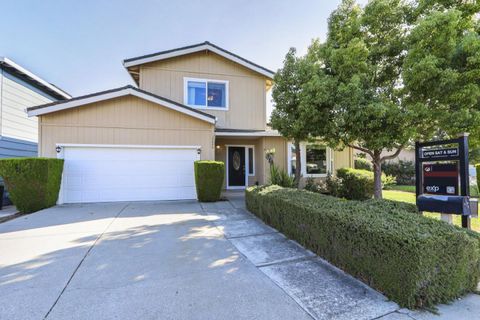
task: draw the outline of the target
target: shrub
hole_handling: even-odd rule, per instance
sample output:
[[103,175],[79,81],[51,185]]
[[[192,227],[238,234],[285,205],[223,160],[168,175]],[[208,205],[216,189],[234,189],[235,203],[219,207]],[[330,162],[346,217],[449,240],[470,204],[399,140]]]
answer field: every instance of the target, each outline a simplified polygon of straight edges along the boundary
[[224,180],[225,170],[225,166],[223,162],[213,161],[204,161],[200,160],[194,162],[195,183],[196,187],[197,195],[198,200],[202,202],[211,202],[218,201],[220,198],[223,184]]
[[478,188],[480,188],[480,164],[476,164],[475,166],[476,170],[476,174],[477,184]]
[[[374,175],[372,171],[348,168],[341,168],[337,170],[337,179],[331,178],[330,183],[327,179],[327,187],[330,191],[329,194],[339,197],[343,197],[350,200],[366,200],[373,197],[374,189]],[[396,184],[396,181],[394,177],[383,174],[381,178],[383,188]]]
[[332,196],[339,197],[341,197],[341,182],[339,178],[332,176],[329,172],[326,179],[326,185],[327,193]]
[[63,159],[43,158],[10,158],[8,159],[0,159],[0,175],[3,179],[9,191],[10,198],[18,210],[23,213],[29,213],[53,206],[57,201],[60,188],[63,165]]
[[475,289],[480,278],[480,246],[479,235],[470,231],[465,231],[443,222],[405,211],[403,207],[390,202],[375,200],[361,202],[345,200],[301,190],[283,188],[276,186],[248,188],[246,192],[246,204],[248,209],[260,218],[283,233],[342,269],[380,291],[403,307],[429,307],[439,303],[445,303]]
[[295,186],[295,182],[294,177],[289,175],[286,171],[279,168],[274,164],[272,163],[270,166],[270,178],[269,183],[273,185],[276,185],[288,188],[294,188]]
[[364,158],[358,158],[354,160],[354,165],[355,169],[358,169],[372,171],[372,162]]
[[382,173],[381,182],[382,180],[382,189],[387,189],[392,186],[397,184],[397,182],[396,177]]
[[372,198],[374,191],[374,184],[373,173],[369,171],[349,168],[341,168],[337,170],[337,176],[340,180],[339,196],[347,199],[358,200],[366,200]]
[[382,170],[386,175],[390,175],[396,177],[397,183],[401,185],[415,185],[415,166],[413,162],[400,160],[397,162],[386,162],[382,164]]
[[306,180],[305,189],[306,190],[313,192],[319,192],[319,184],[316,183],[314,178],[310,177],[309,176]]
[[479,197],[480,193],[479,195],[479,189],[477,184],[470,184],[470,196],[475,197]]

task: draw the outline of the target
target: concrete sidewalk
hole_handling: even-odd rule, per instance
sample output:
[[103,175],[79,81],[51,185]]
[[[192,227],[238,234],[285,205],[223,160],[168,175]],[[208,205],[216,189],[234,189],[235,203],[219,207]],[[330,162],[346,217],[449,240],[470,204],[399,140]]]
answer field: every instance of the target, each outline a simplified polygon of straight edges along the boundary
[[58,206],[0,224],[0,319],[379,319],[457,319],[445,315],[460,315],[464,318],[473,319],[478,316],[478,296],[472,295],[462,300],[462,314],[449,306],[441,310],[443,318],[432,314],[402,310],[379,293],[332,266],[264,224],[245,210],[243,195],[239,193],[228,194],[229,201],[200,204],[195,201],[116,203]]
[[16,207],[12,205],[7,205],[9,206],[4,206],[0,211],[0,223],[4,221],[8,221],[9,219],[10,218],[18,214],[19,214],[19,212],[16,208]]
[[226,195],[231,201],[201,205],[210,216],[217,217],[215,224],[242,254],[256,266],[258,270],[265,274],[315,319],[375,319],[392,313],[399,309],[397,304],[389,301],[379,293],[322,260],[315,255],[263,223],[245,209],[243,193],[230,192]]
[[[244,197],[243,192],[228,192],[226,196],[235,210],[225,212],[232,212],[229,219],[224,218],[215,222],[223,229],[226,237],[262,271],[266,274],[305,309],[314,319],[371,319],[394,320],[441,320],[480,319],[480,295],[470,294],[448,305],[437,305],[437,315],[428,311],[401,309],[395,303],[389,302],[382,295],[328,263],[314,254],[265,225],[255,217],[245,210]],[[210,208],[210,211],[219,212],[218,216],[224,217],[224,210]]]

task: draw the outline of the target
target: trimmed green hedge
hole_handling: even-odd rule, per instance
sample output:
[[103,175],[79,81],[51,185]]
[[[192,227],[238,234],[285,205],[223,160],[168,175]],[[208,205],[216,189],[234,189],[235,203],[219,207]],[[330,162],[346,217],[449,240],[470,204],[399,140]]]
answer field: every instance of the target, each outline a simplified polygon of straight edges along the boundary
[[197,197],[199,201],[206,202],[211,202],[218,201],[220,198],[222,188],[224,180],[225,170],[225,166],[223,162],[213,161],[201,161],[195,161],[194,165],[195,177],[195,181],[197,193]]
[[480,278],[480,236],[474,232],[467,232],[443,222],[412,213],[414,208],[399,206],[393,203],[374,200],[361,202],[341,199],[301,190],[282,188],[278,186],[251,187],[246,190],[246,204],[248,209],[273,227],[347,272],[380,291],[403,307],[428,307],[440,303],[445,303],[466,293],[475,290]]
[[8,190],[12,201],[18,210],[23,213],[29,213],[53,206],[57,201],[60,188],[63,165],[63,159],[43,158],[10,158],[8,159],[0,159],[0,175],[3,179]]

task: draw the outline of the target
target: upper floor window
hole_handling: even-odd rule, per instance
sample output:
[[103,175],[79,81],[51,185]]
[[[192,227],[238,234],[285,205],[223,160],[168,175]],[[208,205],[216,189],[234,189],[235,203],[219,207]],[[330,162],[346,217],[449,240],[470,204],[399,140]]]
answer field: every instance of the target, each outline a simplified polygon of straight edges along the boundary
[[197,108],[224,110],[228,110],[228,81],[204,79],[184,78],[184,102],[189,106]]

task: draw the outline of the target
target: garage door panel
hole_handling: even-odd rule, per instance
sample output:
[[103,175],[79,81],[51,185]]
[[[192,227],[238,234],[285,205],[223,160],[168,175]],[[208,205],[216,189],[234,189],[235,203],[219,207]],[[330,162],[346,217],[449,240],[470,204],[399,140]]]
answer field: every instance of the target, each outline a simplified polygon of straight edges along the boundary
[[65,162],[61,194],[63,202],[91,202],[114,201],[196,199],[195,188],[193,162],[199,159],[196,149],[181,149],[164,147],[160,148],[96,147],[64,147],[64,156]]
[[[131,160],[142,161],[140,160],[151,161],[164,160],[168,161],[191,160],[192,154],[197,151],[193,149],[173,149],[164,148],[160,149],[150,148],[143,149],[139,148],[131,148],[136,151],[134,152],[125,153],[125,150],[120,148],[97,148],[80,147],[76,148],[72,148],[64,152],[65,158],[70,158],[78,160],[91,160],[92,158],[96,161],[102,161],[106,160],[113,161],[124,160],[128,161]],[[109,153],[105,153],[105,149],[109,149]]]

